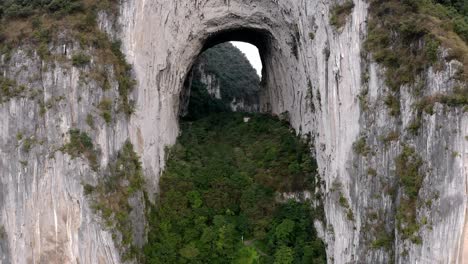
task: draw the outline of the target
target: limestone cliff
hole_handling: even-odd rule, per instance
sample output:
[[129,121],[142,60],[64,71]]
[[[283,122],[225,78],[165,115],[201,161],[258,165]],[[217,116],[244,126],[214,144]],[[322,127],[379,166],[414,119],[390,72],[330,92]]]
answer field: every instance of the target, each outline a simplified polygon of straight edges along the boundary
[[[92,210],[83,190],[82,182],[96,182],[99,176],[85,159],[75,158],[57,149],[68,141],[68,131],[73,128],[88,131],[101,153],[98,166],[104,168],[129,137],[142,161],[149,199],[153,201],[165,160],[164,148],[174,143],[179,132],[178,121],[181,94],[189,72],[202,50],[225,41],[235,40],[251,42],[259,47],[264,64],[260,110],[284,116],[299,133],[311,136],[323,183],[326,223],[316,223],[327,245],[328,261],[332,263],[460,263],[466,259],[465,238],[468,116],[461,106],[449,106],[434,99],[432,111],[416,111],[414,105],[423,96],[451,93],[456,87],[466,85],[457,79],[461,66],[442,45],[436,52],[440,67],[427,67],[418,78],[424,78],[424,88],[419,95],[412,92],[413,84],[402,85],[398,98],[387,97],[389,90],[384,68],[363,47],[368,32],[369,6],[367,1],[355,0],[341,27],[331,24],[334,3],[320,1],[278,0],[213,0],[159,1],[127,0],[121,3],[116,26],[104,13],[99,16],[100,28],[111,36],[120,39],[128,62],[132,65],[137,84],[131,96],[135,102],[135,112],[129,117],[112,108],[115,117],[109,125],[95,112],[102,98],[118,98],[118,80],[109,73],[110,89],[104,90],[85,74],[92,74],[92,67],[79,68],[70,64],[71,56],[80,49],[74,41],[65,41],[49,47],[53,54],[63,54],[69,60],[54,60],[47,62],[26,46],[15,47],[8,62],[2,55],[2,75],[26,87],[19,96],[0,103],[0,263],[122,263],[117,246]],[[418,187],[415,200],[403,186],[401,177],[406,171],[417,173]],[[93,130],[86,121],[89,112],[96,120]],[[389,106],[397,105],[400,114],[396,115],[389,110]],[[408,217],[404,209],[411,211]]]

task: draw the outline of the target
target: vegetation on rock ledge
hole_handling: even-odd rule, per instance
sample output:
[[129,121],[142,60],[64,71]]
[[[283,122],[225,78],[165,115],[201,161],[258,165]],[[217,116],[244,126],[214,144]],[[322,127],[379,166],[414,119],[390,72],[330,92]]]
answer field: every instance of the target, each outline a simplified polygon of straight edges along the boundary
[[353,1],[352,0],[348,0],[341,4],[335,5],[331,8],[331,13],[330,24],[334,26],[339,29],[339,28],[343,27],[346,23],[346,19],[348,18],[352,11],[355,5]]
[[138,192],[142,193],[144,182],[142,167],[138,155],[134,152],[133,145],[127,140],[117,155],[117,159],[109,164],[107,175],[100,180],[97,186],[86,184],[84,187],[85,192],[93,201],[92,206],[103,218],[107,227],[111,230],[113,239],[120,248],[121,254],[124,260],[128,260],[140,257],[140,250],[133,244],[133,224],[130,218],[130,214],[133,209],[129,202],[129,198]]
[[[0,3],[0,54],[8,61],[13,50],[18,47],[31,48],[42,60],[68,61],[62,54],[54,54],[52,48],[59,43],[79,43],[81,49],[87,51],[74,54],[69,61],[70,64],[76,67],[81,67],[90,64],[92,58],[91,72],[89,76],[105,90],[109,88],[109,79],[113,78],[117,79],[119,96],[119,110],[127,115],[131,115],[134,111],[134,103],[130,100],[129,95],[135,85],[135,81],[132,76],[131,69],[120,49],[120,43],[112,40],[98,28],[97,19],[98,12],[105,12],[109,14],[116,14],[118,1],[110,0],[101,1],[91,0],[35,0],[31,1],[11,0]],[[109,66],[114,70],[109,72]],[[109,76],[111,72],[115,75]]]
[[441,103],[453,107],[464,106],[467,110],[468,102],[467,84],[468,78],[468,2],[461,0],[407,0],[403,1],[393,0],[372,0],[369,5],[370,17],[368,25],[368,38],[365,44],[365,48],[372,53],[374,60],[385,67],[387,85],[391,88],[392,92],[385,99],[385,103],[389,108],[391,115],[398,116],[400,112],[399,98],[401,85],[411,85],[415,96],[420,97],[426,84],[424,73],[431,67],[435,72],[445,68],[444,62],[438,61],[440,57],[438,51],[439,45],[450,51],[445,60],[455,59],[464,64],[456,69],[457,73],[455,77],[461,85],[459,89],[449,93],[425,96],[415,106],[417,116],[407,129],[416,135],[422,124],[422,108],[428,113],[432,113],[434,103]]
[[399,178],[403,190],[397,210],[397,226],[399,231],[401,232],[404,239],[411,239],[412,242],[419,243],[422,239],[417,235],[420,225],[417,220],[417,206],[419,191],[421,189],[424,177],[424,174],[420,171],[423,164],[421,157],[416,153],[414,149],[408,146],[403,146],[403,149],[400,155],[396,157],[395,161],[396,167],[396,174]]
[[86,133],[76,129],[69,130],[70,138],[70,142],[64,145],[61,150],[67,153],[74,158],[78,157],[83,155],[88,160],[90,165],[94,170],[98,170],[98,156],[97,152],[94,148],[91,138]]
[[17,83],[13,80],[0,76],[0,104],[8,101],[12,98],[23,95],[23,93],[26,89],[26,87],[22,85],[17,85]]
[[465,65],[465,70],[462,69],[461,78],[466,80],[468,63],[468,48],[466,44],[468,37],[468,16],[452,8],[427,0],[410,0],[401,2],[396,0],[372,0],[370,8],[369,32],[365,47],[373,53],[373,58],[386,67],[386,82],[393,91],[398,91],[401,85],[413,83],[421,72],[437,63],[437,49],[440,44],[451,49],[451,58],[456,58]]

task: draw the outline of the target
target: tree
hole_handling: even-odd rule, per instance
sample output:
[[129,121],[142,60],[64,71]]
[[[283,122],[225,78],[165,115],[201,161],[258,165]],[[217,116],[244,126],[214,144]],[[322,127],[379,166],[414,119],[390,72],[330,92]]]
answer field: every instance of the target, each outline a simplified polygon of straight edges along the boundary
[[289,264],[293,263],[294,258],[293,254],[293,250],[289,247],[285,246],[281,246],[275,253],[274,258],[275,256],[274,264]]

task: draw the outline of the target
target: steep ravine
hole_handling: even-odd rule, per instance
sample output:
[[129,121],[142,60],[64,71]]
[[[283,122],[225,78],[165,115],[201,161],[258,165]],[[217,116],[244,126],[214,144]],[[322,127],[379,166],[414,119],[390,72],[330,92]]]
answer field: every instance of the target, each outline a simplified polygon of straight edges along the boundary
[[[295,130],[313,139],[320,175],[324,182],[325,224],[316,222],[316,229],[326,242],[328,263],[462,263],[466,254],[465,233],[468,117],[462,104],[446,104],[436,96],[431,110],[419,111],[413,106],[424,96],[453,93],[455,87],[466,85],[458,79],[461,66],[444,46],[436,49],[437,66],[427,66],[417,77],[421,82],[403,84],[397,93],[389,87],[385,67],[375,61],[375,54],[363,48],[368,35],[369,5],[367,1],[356,0],[342,26],[331,25],[334,2],[289,0],[281,1],[213,0],[160,1],[127,0],[120,3],[116,24],[110,14],[102,12],[97,15],[100,28],[113,38],[120,39],[127,61],[131,64],[137,84],[129,97],[135,101],[135,112],[129,116],[117,109],[120,96],[118,79],[109,69],[107,90],[90,77],[98,65],[90,48],[82,48],[78,40],[60,37],[46,48],[58,56],[44,61],[38,48],[24,44],[15,46],[8,54],[1,52],[1,76],[16,81],[18,93],[0,104],[0,262],[8,263],[123,263],[118,248],[100,216],[91,210],[92,201],[84,193],[83,183],[97,184],[129,138],[142,163],[141,167],[149,200],[154,201],[164,164],[166,147],[174,144],[179,132],[178,120],[180,93],[191,68],[205,45],[230,40],[244,40],[259,45],[264,64],[264,79],[262,83],[261,110],[287,118]],[[98,171],[93,169],[85,155],[74,158],[61,148],[70,141],[70,129],[86,132],[99,153]],[[85,66],[73,65],[73,55],[81,52],[92,57]],[[106,97],[114,103],[109,111],[108,103],[101,104]],[[414,88],[422,83],[424,88],[417,94]],[[399,114],[392,113],[392,107],[399,107]],[[105,123],[107,117],[110,111],[112,121]],[[399,96],[388,97],[390,90]],[[409,174],[415,181],[405,181]],[[135,236],[136,243],[144,238]]]

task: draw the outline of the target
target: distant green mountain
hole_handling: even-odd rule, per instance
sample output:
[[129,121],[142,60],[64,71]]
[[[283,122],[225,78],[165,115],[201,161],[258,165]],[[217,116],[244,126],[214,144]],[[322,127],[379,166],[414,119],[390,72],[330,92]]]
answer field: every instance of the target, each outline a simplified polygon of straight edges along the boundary
[[[188,113],[184,118],[193,120],[203,117],[210,113],[231,111],[231,101],[241,102],[247,107],[259,104],[260,78],[246,57],[240,50],[230,43],[223,43],[207,50],[200,57],[193,69],[193,77],[191,85],[190,99],[188,109]],[[202,75],[213,75],[219,85],[220,95],[220,99],[208,93],[207,86],[202,79]]]
[[239,98],[247,100],[257,100],[260,86],[260,79],[256,72],[244,54],[240,50],[230,43],[226,42],[209,49],[202,54],[200,59],[201,63],[205,63],[207,72],[215,75],[221,81],[221,96],[223,101],[230,102],[235,98]]

